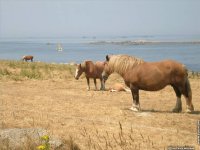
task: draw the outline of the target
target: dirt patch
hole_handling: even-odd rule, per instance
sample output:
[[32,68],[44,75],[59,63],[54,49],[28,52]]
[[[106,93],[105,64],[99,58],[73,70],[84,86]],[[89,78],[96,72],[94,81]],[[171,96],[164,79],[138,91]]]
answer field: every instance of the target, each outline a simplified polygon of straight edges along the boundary
[[[82,149],[166,149],[169,145],[180,146],[193,146],[198,150],[197,137],[197,120],[200,120],[200,105],[199,101],[200,93],[200,79],[190,79],[193,95],[193,101],[195,109],[195,114],[180,113],[178,114],[170,112],[175,105],[176,96],[173,90],[170,86],[158,92],[152,92],[140,91],[140,99],[142,112],[136,113],[129,110],[131,106],[132,102],[131,94],[124,92],[94,91],[94,87],[91,80],[91,91],[87,91],[86,80],[83,78],[77,81],[72,78],[67,79],[43,80],[10,81],[12,80],[0,81],[0,128],[22,128],[39,127],[47,129],[51,133],[65,139],[71,136]],[[112,76],[107,83],[107,88],[116,82],[123,82],[120,78]],[[182,97],[183,107],[184,112],[186,106],[184,97]]]

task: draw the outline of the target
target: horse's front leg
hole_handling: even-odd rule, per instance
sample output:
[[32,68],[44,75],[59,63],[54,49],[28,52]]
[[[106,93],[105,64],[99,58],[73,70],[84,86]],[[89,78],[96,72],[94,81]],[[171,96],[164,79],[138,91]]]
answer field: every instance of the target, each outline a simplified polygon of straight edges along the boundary
[[94,80],[95,90],[97,90],[96,78],[94,78]]
[[89,92],[90,88],[90,82],[88,77],[86,77],[87,81],[87,85],[88,87],[87,89]]
[[135,88],[131,86],[131,91],[133,100],[133,104],[131,108],[130,109],[134,111],[140,111],[139,95],[139,89],[137,88]]
[[101,77],[100,79],[101,85],[100,90],[105,90],[105,82]]

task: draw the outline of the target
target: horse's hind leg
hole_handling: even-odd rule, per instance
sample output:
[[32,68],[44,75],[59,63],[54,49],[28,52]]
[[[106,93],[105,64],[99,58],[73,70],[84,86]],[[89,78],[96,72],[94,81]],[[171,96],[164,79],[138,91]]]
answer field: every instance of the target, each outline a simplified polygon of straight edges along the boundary
[[194,108],[192,102],[192,93],[190,85],[188,78],[187,78],[183,89],[182,92],[186,100],[186,106],[187,104],[186,112],[189,112],[187,113],[192,112],[194,111]]
[[176,112],[181,112],[182,110],[182,106],[181,97],[181,93],[179,89],[180,88],[175,87],[177,86],[172,85],[173,88],[176,94],[176,98],[177,97],[175,108],[171,111]]
[[95,90],[97,90],[97,86],[96,79],[95,77],[94,80]]
[[134,111],[140,111],[139,97],[139,89],[131,88],[131,90],[133,101],[133,105],[130,109]]

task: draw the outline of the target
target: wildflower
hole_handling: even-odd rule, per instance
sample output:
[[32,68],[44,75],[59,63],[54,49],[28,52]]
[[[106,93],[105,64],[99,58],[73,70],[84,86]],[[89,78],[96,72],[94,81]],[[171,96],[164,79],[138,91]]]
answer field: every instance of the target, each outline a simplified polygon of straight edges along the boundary
[[36,148],[39,150],[46,150],[46,146],[42,145],[41,145]]
[[45,135],[40,138],[46,142],[49,142],[49,136],[47,135]]

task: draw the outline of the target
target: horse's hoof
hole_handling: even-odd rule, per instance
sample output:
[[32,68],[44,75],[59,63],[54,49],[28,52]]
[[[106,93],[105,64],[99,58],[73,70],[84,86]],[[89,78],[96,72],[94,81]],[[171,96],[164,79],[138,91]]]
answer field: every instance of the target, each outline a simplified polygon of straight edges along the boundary
[[189,110],[194,111],[194,106],[192,104],[190,108],[187,109],[191,109]]
[[175,113],[179,113],[183,110],[180,108],[175,108],[171,111]]
[[193,109],[191,109],[187,108],[186,111],[186,113],[191,113],[195,110]]
[[186,111],[186,113],[191,113],[195,110],[194,109],[193,105],[189,106],[191,107],[187,106]]
[[101,91],[105,91],[105,88],[100,88]]
[[128,109],[132,110],[130,111],[138,112],[139,110],[139,108],[133,107],[132,107]]
[[182,111],[178,109],[173,109],[172,112],[175,113],[180,113]]

